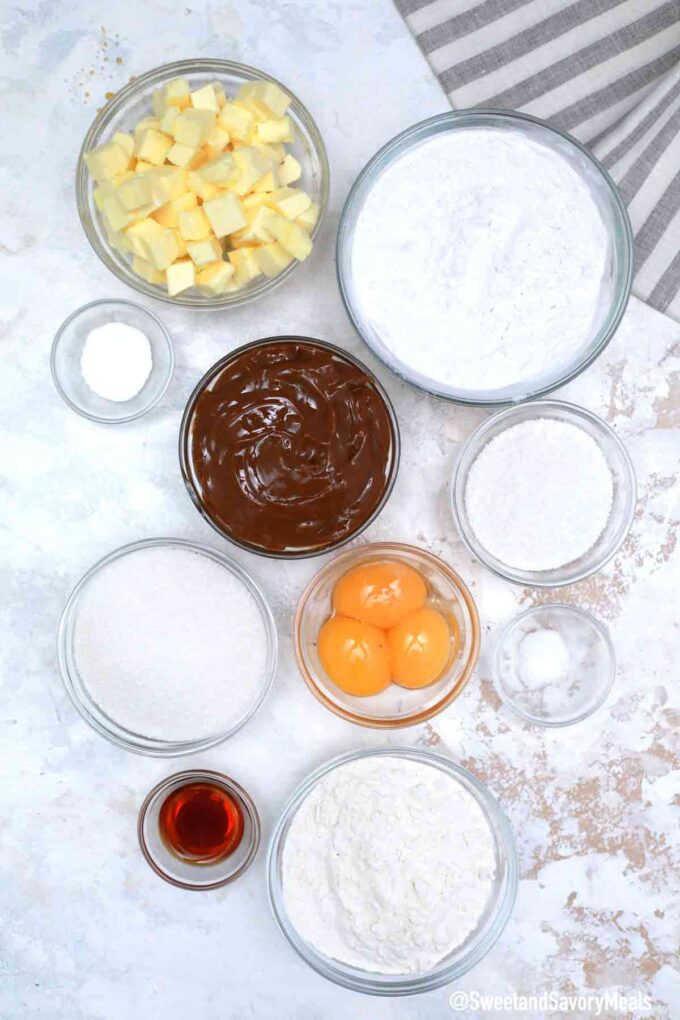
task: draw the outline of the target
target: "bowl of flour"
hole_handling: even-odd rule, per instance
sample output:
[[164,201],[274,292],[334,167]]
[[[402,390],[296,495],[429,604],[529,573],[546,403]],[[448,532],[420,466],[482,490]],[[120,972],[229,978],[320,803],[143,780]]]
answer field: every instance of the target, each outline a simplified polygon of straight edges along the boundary
[[284,809],[271,837],[267,864],[270,898],[276,919],[292,946],[318,973],[345,987],[375,995],[409,995],[437,988],[461,976],[481,960],[502,933],[513,906],[517,884],[517,861],[513,833],[496,800],[480,781],[446,757],[420,748],[382,748],[345,754],[323,765],[299,786]]
[[388,143],[365,167],[350,192],[342,215],[337,242],[338,277],[343,300],[359,334],[386,365],[409,382],[433,394],[466,404],[495,405],[517,402],[549,392],[579,374],[602,351],[617,329],[630,295],[633,261],[632,233],[626,210],[609,175],[595,157],[571,136],[536,118],[508,111],[472,110],[447,113],[415,125]]

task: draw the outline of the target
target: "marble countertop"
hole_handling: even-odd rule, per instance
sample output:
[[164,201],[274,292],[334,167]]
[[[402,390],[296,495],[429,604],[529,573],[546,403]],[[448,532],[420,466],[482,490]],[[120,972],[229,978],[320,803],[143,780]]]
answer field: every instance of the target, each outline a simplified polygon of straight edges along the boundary
[[[617,335],[597,364],[558,394],[602,414],[628,444],[640,485],[635,527],[617,557],[594,578],[550,595],[508,586],[471,560],[456,534],[444,496],[458,445],[487,412],[448,406],[408,387],[376,365],[349,325],[335,283],[333,253],[338,214],[352,180],[377,147],[410,123],[448,108],[439,87],[389,0],[311,3],[256,0],[100,5],[88,0],[18,2],[3,19],[3,148],[2,307],[1,567],[3,592],[2,693],[0,712],[0,1014],[4,1020],[184,1020],[189,1014],[203,1020],[451,1017],[450,988],[410,999],[368,999],[330,984],[310,970],[284,941],[270,913],[264,881],[264,851],[244,879],[224,890],[196,896],[167,886],[150,871],[136,846],[135,815],[147,789],[176,766],[127,754],[103,741],[81,721],[62,689],[55,656],[55,629],[70,588],[97,558],[126,542],[162,534],[220,544],[187,499],[175,457],[180,411],[199,376],[223,353],[257,336],[298,331],[335,340],[375,367],[395,402],[403,434],[403,463],[392,500],[364,538],[412,540],[447,558],[470,583],[483,619],[483,651],[478,668],[464,695],[429,727],[388,735],[362,730],[331,716],[312,698],[296,672],[290,638],[291,609],[319,562],[274,563],[229,548],[270,594],[281,638],[281,665],[267,702],[240,733],[205,755],[184,761],[227,771],[249,788],[261,811],[265,838],[291,789],[317,764],[347,749],[390,743],[428,744],[449,753],[490,785],[516,829],[522,877],[514,914],[498,945],[455,989],[496,994],[639,992],[654,1000],[648,1016],[668,1018],[680,999],[675,963],[679,919],[673,913],[673,806],[679,787],[673,748],[679,720],[677,685],[670,682],[677,639],[678,350],[680,326],[633,300]],[[49,350],[56,327],[76,306],[102,296],[134,297],[93,256],[78,222],[73,193],[73,168],[82,136],[106,94],[152,66],[197,54],[253,63],[289,84],[311,109],[327,142],[333,175],[331,209],[313,256],[279,291],[231,313],[194,315],[159,304],[155,307],[173,334],[178,369],[161,407],[140,422],[116,428],[92,425],[67,410],[50,383]],[[549,732],[523,725],[500,706],[489,679],[489,654],[497,629],[520,608],[550,598],[586,606],[610,627],[620,666],[607,705],[579,727]],[[458,1016],[483,1015],[463,1004]]]

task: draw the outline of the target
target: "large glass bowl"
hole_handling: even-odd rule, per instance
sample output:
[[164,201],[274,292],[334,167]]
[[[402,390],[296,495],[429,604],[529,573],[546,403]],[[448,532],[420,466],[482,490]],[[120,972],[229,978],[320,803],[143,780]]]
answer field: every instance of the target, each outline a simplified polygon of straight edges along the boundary
[[[633,239],[628,215],[611,177],[591,152],[570,135],[556,127],[527,114],[491,109],[475,109],[445,113],[421,122],[401,133],[379,150],[360,173],[349,194],[342,213],[337,238],[337,268],[340,290],[348,313],[357,331],[374,353],[389,368],[408,382],[429,393],[463,404],[489,406],[516,403],[548,393],[577,376],[600,354],[614,334],[624,313],[631,291],[633,268]],[[542,376],[493,390],[461,389],[423,375],[399,359],[388,349],[371,319],[370,310],[362,307],[358,299],[353,271],[353,247],[355,228],[367,196],[378,179],[390,166],[420,144],[436,136],[464,130],[490,128],[520,133],[560,153],[586,182],[597,205],[609,237],[606,277],[602,293],[599,325],[588,343],[575,352],[571,364],[557,366]],[[427,301],[427,293],[414,296],[414,300]]]
[[149,283],[134,273],[127,257],[113,248],[108,239],[104,221],[94,202],[94,182],[85,165],[84,155],[97,145],[109,140],[116,131],[128,132],[143,118],[152,114],[151,94],[166,82],[179,77],[187,79],[194,88],[212,82],[221,81],[228,96],[232,96],[242,83],[252,81],[270,81],[278,85],[292,98],[288,113],[294,125],[295,141],[287,150],[294,154],[302,165],[302,177],[298,183],[319,206],[319,216],[311,236],[315,236],[319,229],[328,203],[329,183],[329,169],[325,146],[317,126],[310,113],[292,92],[270,75],[249,66],[223,60],[199,58],[172,63],[154,69],[138,77],[122,88],[98,114],[85,136],[76,169],[76,199],[81,222],[90,243],[101,260],[120,280],[143,294],[172,304],[201,309],[225,308],[237,305],[268,292],[290,277],[300,263],[296,259],[281,273],[273,278],[260,277],[239,291],[214,297],[205,296],[193,288],[171,298],[164,287]]
[[[99,734],[125,750],[154,757],[165,758],[178,757],[203,751],[224,741],[244,725],[259,708],[271,686],[276,669],[278,654],[278,640],[274,620],[265,595],[250,575],[235,561],[207,546],[175,538],[158,538],[136,542],[117,549],[97,562],[76,585],[65,606],[57,632],[57,652],[63,683],[75,707],[86,722]],[[243,716],[228,729],[198,739],[177,741],[168,741],[130,731],[108,716],[93,699],[76,665],[74,650],[75,628],[81,597],[95,576],[112,561],[143,549],[154,547],[182,548],[207,557],[239,579],[249,591],[257,604],[266,633],[267,653],[265,667],[256,696]],[[191,685],[191,677],[187,676],[187,684]]]
[[[543,400],[507,408],[488,419],[474,431],[460,449],[451,483],[451,501],[453,514],[459,533],[470,552],[495,574],[514,583],[539,588],[552,588],[580,581],[601,569],[621,546],[631,527],[636,505],[636,482],[632,463],[624,445],[610,426],[595,414],[579,406],[556,400]],[[465,496],[469,471],[485,445],[503,431],[523,421],[548,418],[574,425],[582,429],[597,442],[606,460],[613,479],[613,500],[607,524],[595,544],[579,558],[561,567],[549,570],[535,571],[516,569],[500,561],[479,542],[468,518]],[[512,492],[497,493],[499,499],[512,500]]]
[[[383,996],[405,996],[436,989],[460,977],[478,963],[489,951],[500,936],[511,914],[518,883],[518,864],[514,838],[511,827],[497,802],[486,786],[466,770],[445,756],[425,749],[386,747],[347,753],[333,759],[316,770],[298,786],[283,810],[271,836],[267,861],[267,874],[270,900],[275,917],[283,933],[295,950],[317,973],[338,984],[356,991]],[[283,848],[293,819],[298,809],[319,780],[338,767],[350,761],[382,755],[406,758],[438,769],[462,784],[474,798],[484,814],[495,842],[496,874],[493,888],[486,908],[476,928],[460,946],[428,972],[416,975],[386,975],[346,965],[322,954],[300,936],[288,916],[283,892],[282,871]]]

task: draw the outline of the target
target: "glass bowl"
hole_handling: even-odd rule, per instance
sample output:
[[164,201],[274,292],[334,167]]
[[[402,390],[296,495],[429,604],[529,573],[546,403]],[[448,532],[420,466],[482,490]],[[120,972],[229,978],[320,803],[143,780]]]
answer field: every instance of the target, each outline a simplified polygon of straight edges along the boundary
[[[609,174],[591,152],[570,135],[551,124],[523,113],[491,109],[472,109],[441,114],[416,124],[394,138],[378,151],[360,173],[349,194],[342,213],[337,238],[337,268],[340,291],[348,313],[357,331],[373,352],[389,368],[408,382],[429,393],[463,404],[489,406],[515,403],[545,394],[576,377],[600,354],[614,334],[624,313],[631,291],[633,268],[633,237],[626,209]],[[424,141],[451,131],[464,131],[471,128],[492,128],[521,133],[546,145],[561,154],[588,184],[609,235],[609,249],[604,293],[602,297],[600,322],[589,343],[574,353],[571,363],[559,365],[546,374],[502,388],[478,391],[458,388],[423,375],[396,357],[383,342],[368,309],[362,308],[357,295],[353,269],[353,244],[356,225],[366,198],[380,175],[395,162]],[[427,300],[427,294],[420,294],[418,300]]]
[[[496,643],[492,666],[495,686],[503,702],[524,721],[550,727],[567,726],[584,720],[604,703],[614,682],[616,667],[615,651],[606,628],[585,610],[565,604],[534,606],[512,620],[502,631]],[[563,674],[539,685],[534,677],[527,675],[527,666],[522,660],[521,645],[526,636],[544,629],[558,633],[563,640],[569,654],[568,668]]]
[[[63,684],[75,707],[83,718],[96,732],[118,746],[135,753],[162,758],[178,757],[203,751],[224,741],[244,725],[258,709],[270,689],[277,666],[278,644],[275,623],[265,595],[250,575],[235,561],[207,546],[175,538],[156,538],[128,544],[112,552],[100,560],[81,578],[68,599],[59,624],[57,636],[57,653]],[[108,716],[92,698],[76,666],[74,648],[75,627],[81,598],[89,585],[99,572],[113,561],[140,550],[156,547],[181,548],[207,557],[240,580],[255,599],[266,631],[267,649],[267,661],[257,696],[242,717],[228,729],[193,740],[169,741],[143,735],[127,729]],[[187,684],[191,684],[191,678],[187,676]]]
[[[299,667],[310,690],[323,705],[346,720],[366,727],[389,729],[420,724],[438,714],[458,697],[469,681],[479,654],[480,632],[477,608],[469,590],[460,577],[443,561],[426,550],[399,543],[371,543],[349,551],[326,564],[312,580],[300,599],[294,621],[294,646]],[[321,625],[331,613],[331,596],[334,585],[348,569],[376,559],[400,562],[414,568],[424,576],[436,605],[449,619],[459,636],[458,647],[440,679],[428,686],[418,689],[406,689],[393,684],[379,694],[361,698],[348,694],[335,685],[325,672],[318,656],[317,638]]]
[[[378,516],[389,499],[397,477],[400,459],[400,437],[398,421],[391,400],[377,377],[360,361],[344,350],[330,343],[309,337],[293,336],[277,336],[257,340],[237,348],[214,364],[196,385],[187,403],[180,426],[179,443],[180,468],[188,494],[200,514],[221,536],[242,549],[269,558],[287,560],[309,558],[330,552],[344,545],[362,533]],[[366,375],[382,400],[391,425],[392,453],[384,492],[370,516],[356,530],[333,543],[322,546],[290,550],[273,550],[238,539],[221,526],[205,509],[194,474],[190,452],[192,415],[199,396],[205,390],[230,362],[251,349],[273,343],[297,341],[315,345],[343,360],[353,365]]]
[[[148,864],[161,878],[177,887],[198,891],[215,889],[235,881],[249,868],[256,856],[260,842],[260,821],[254,802],[245,789],[227,775],[211,770],[196,769],[182,772],[168,777],[155,786],[146,797],[139,811],[137,831],[140,847]],[[170,851],[159,832],[159,813],[166,799],[176,790],[188,784],[206,782],[220,787],[235,800],[241,810],[244,824],[242,839],[234,851],[227,857],[214,863],[190,863]]]
[[[624,445],[611,427],[595,414],[579,406],[556,400],[542,400],[511,407],[499,412],[480,425],[461,447],[453,474],[450,495],[454,518],[459,532],[470,552],[495,574],[513,583],[540,588],[550,588],[577,582],[597,572],[613,557],[627,536],[633,520],[636,504],[636,482],[632,463]],[[465,493],[470,469],[486,443],[505,430],[524,421],[543,418],[553,419],[578,426],[597,442],[611,471],[614,486],[612,507],[604,530],[594,545],[578,559],[559,568],[541,571],[520,570],[510,567],[499,560],[481,545],[472,529],[465,504]],[[499,500],[511,498],[511,492],[498,493]]]
[[[160,401],[170,384],[174,367],[174,355],[170,335],[156,315],[141,306],[125,300],[110,299],[91,302],[74,311],[59,328],[54,340],[51,353],[51,369],[53,381],[60,395],[73,410],[92,421],[109,424],[130,422],[144,415]],[[152,370],[140,392],[128,401],[111,401],[100,396],[89,388],[82,374],[80,363],[85,341],[90,331],[110,322],[121,322],[139,329],[147,336],[151,347]]]
[[[511,914],[518,882],[518,868],[514,837],[508,821],[489,789],[470,773],[446,757],[426,749],[386,747],[347,753],[333,759],[316,770],[299,785],[284,808],[271,836],[267,860],[267,874],[270,900],[275,917],[283,933],[295,950],[317,973],[338,984],[356,991],[380,996],[404,996],[433,990],[459,978],[477,964],[489,951],[501,934]],[[346,762],[381,755],[406,758],[438,769],[460,782],[475,799],[484,814],[494,838],[496,854],[496,876],[493,890],[485,911],[477,927],[464,943],[428,972],[416,975],[385,975],[346,965],[320,953],[298,934],[287,914],[282,885],[282,858],[284,845],[294,816],[304,800],[321,778]]]
[[168,81],[178,77],[186,78],[194,88],[215,81],[221,82],[228,96],[232,96],[241,84],[252,81],[266,81],[275,83],[292,98],[288,113],[294,125],[295,142],[287,148],[301,162],[302,174],[299,184],[319,206],[319,215],[311,236],[315,237],[320,228],[328,202],[330,174],[324,143],[314,120],[303,104],[292,92],[270,75],[246,65],[217,59],[198,58],[171,63],[154,69],[136,78],[120,90],[100,111],[86,134],[78,159],[76,171],[76,201],[83,228],[94,250],[103,263],[123,282],[143,294],[172,304],[201,309],[225,308],[238,305],[270,291],[290,277],[300,263],[295,260],[275,278],[262,277],[239,291],[214,297],[205,296],[193,288],[170,298],[164,287],[149,283],[134,273],[128,259],[110,244],[104,222],[94,202],[94,183],[85,165],[84,156],[88,151],[111,138],[116,131],[128,132],[141,119],[152,114],[151,96],[154,91]]

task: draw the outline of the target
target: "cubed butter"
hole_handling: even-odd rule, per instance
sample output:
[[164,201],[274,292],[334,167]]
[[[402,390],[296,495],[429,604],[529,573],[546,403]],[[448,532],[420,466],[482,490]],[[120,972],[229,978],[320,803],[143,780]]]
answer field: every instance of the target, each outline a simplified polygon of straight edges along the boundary
[[156,167],[151,171],[147,171],[146,175],[151,181],[153,200],[157,208],[185,193],[187,189],[187,173],[181,168],[167,166]]
[[200,150],[197,148],[185,145],[183,143],[175,142],[168,151],[167,156],[167,160],[174,165],[180,167],[184,168],[188,167]]
[[276,191],[279,187],[279,181],[276,170],[272,169],[257,181],[253,186],[253,192],[265,192],[270,193]]
[[159,166],[163,164],[167,155],[173,144],[173,138],[153,128],[148,128],[137,137],[135,145],[135,153],[138,158]]
[[167,267],[166,272],[167,288],[169,296],[173,296],[193,286],[195,282],[195,274],[194,263],[189,259],[176,261]]
[[229,260],[234,269],[234,280],[242,286],[244,286],[263,273],[256,255],[257,249],[251,248],[243,248],[229,252]]
[[108,226],[112,232],[117,232],[126,229],[133,221],[132,217],[129,211],[122,206],[116,194],[107,194],[102,200],[101,209],[106,219]]
[[120,145],[126,152],[128,156],[129,166],[130,168],[132,164],[135,144],[135,139],[131,134],[120,132],[115,132],[112,139],[113,142]]
[[175,123],[180,111],[177,106],[167,106],[159,119],[159,130],[164,133],[172,135]]
[[233,266],[224,261],[220,260],[206,266],[197,271],[196,276],[196,281],[201,290],[209,296],[216,296],[224,292],[234,272]]
[[150,283],[158,285],[165,283],[165,274],[154,267],[151,263],[137,255],[133,255],[132,268],[135,273]]
[[297,180],[301,177],[302,170],[301,165],[297,158],[288,152],[278,168],[278,178],[281,186],[289,185]]
[[170,201],[159,208],[152,213],[152,217],[159,223],[168,228],[178,228],[179,224],[179,216],[180,212],[189,210],[197,206],[197,197],[193,192],[188,191],[177,198]]
[[205,201],[203,208],[214,233],[218,238],[226,236],[243,228],[246,224],[246,219],[238,197],[232,191]]
[[272,243],[253,249],[254,256],[261,270],[267,277],[272,278],[276,276],[281,272],[291,263],[292,259],[291,255],[277,242]]
[[302,261],[308,257],[312,249],[312,243],[308,233],[301,226],[294,222],[286,222],[284,227],[280,229],[275,229],[275,235],[277,240],[288,253],[295,258]]
[[295,221],[300,226],[309,233],[313,230],[317,222],[319,214],[319,205],[313,201],[306,211],[297,217]]
[[285,94],[281,88],[272,82],[252,82],[241,85],[236,95],[237,100],[256,112],[261,119],[280,118],[285,114],[291,102],[290,97]]
[[229,138],[248,143],[254,131],[255,123],[253,113],[241,105],[232,101],[227,100],[219,113],[218,124],[229,133]]
[[208,110],[216,114],[219,110],[216,92],[212,84],[208,84],[190,93],[191,104],[195,109]]
[[272,143],[293,142],[293,131],[291,119],[284,115],[283,117],[262,121],[257,124],[256,129],[256,133],[258,140],[264,143]]
[[260,152],[257,148],[245,146],[237,149],[232,153],[238,170],[238,178],[232,186],[238,195],[246,195],[261,177],[271,169],[271,164]]
[[270,228],[274,220],[282,218],[267,206],[261,206],[249,220],[246,225],[236,236],[240,242],[250,242],[269,243],[276,239]]
[[158,118],[154,116],[150,116],[145,118],[144,118],[138,122],[134,129],[135,142],[137,142],[138,137],[142,135],[148,129],[160,130],[160,122]]
[[209,160],[215,159],[219,154],[223,152],[229,142],[229,134],[223,128],[216,124],[204,144],[204,148]]
[[271,207],[289,219],[294,220],[308,209],[311,203],[309,195],[304,191],[286,186],[275,191],[269,196],[268,203]]
[[202,240],[187,243],[187,249],[189,255],[196,266],[200,267],[216,261],[222,259],[222,247],[220,243],[213,235]]
[[237,165],[234,156],[230,153],[224,153],[211,161],[204,164],[202,168],[198,171],[200,178],[204,181],[226,185],[235,180],[238,175]]
[[170,229],[162,228],[162,234],[152,237],[146,241],[146,245],[148,253],[148,259],[157,270],[166,270],[181,254],[181,249],[174,232]]
[[175,121],[173,132],[175,141],[196,149],[206,141],[215,124],[215,114],[208,110],[190,108],[182,111]]
[[[210,233],[212,220],[209,221],[209,217],[206,209],[199,207],[198,208],[186,210],[179,213],[179,231],[181,236],[187,241],[200,240],[207,237]],[[212,201],[219,201],[218,198]]]
[[134,166],[134,172],[138,174],[143,173],[149,170],[154,168],[152,164],[144,160],[137,159]]
[[226,101],[226,95],[222,83],[218,81],[213,83],[213,87],[217,99],[218,105],[221,109],[224,105]]
[[148,246],[148,242],[156,238],[160,238],[165,232],[165,228],[154,219],[148,218],[139,221],[131,225],[125,233],[133,253],[140,257],[149,260],[150,258]]
[[144,205],[152,203],[154,199],[152,183],[152,178],[147,174],[134,174],[133,177],[120,184],[116,193],[118,199],[123,208],[127,210],[134,210]]
[[175,106],[181,109],[184,109],[190,106],[190,95],[191,89],[188,81],[184,79],[179,78],[173,80],[166,84],[164,89],[166,106]]
[[129,157],[125,148],[116,142],[111,141],[98,146],[85,155],[85,160],[90,174],[98,181],[109,180],[128,169]]

